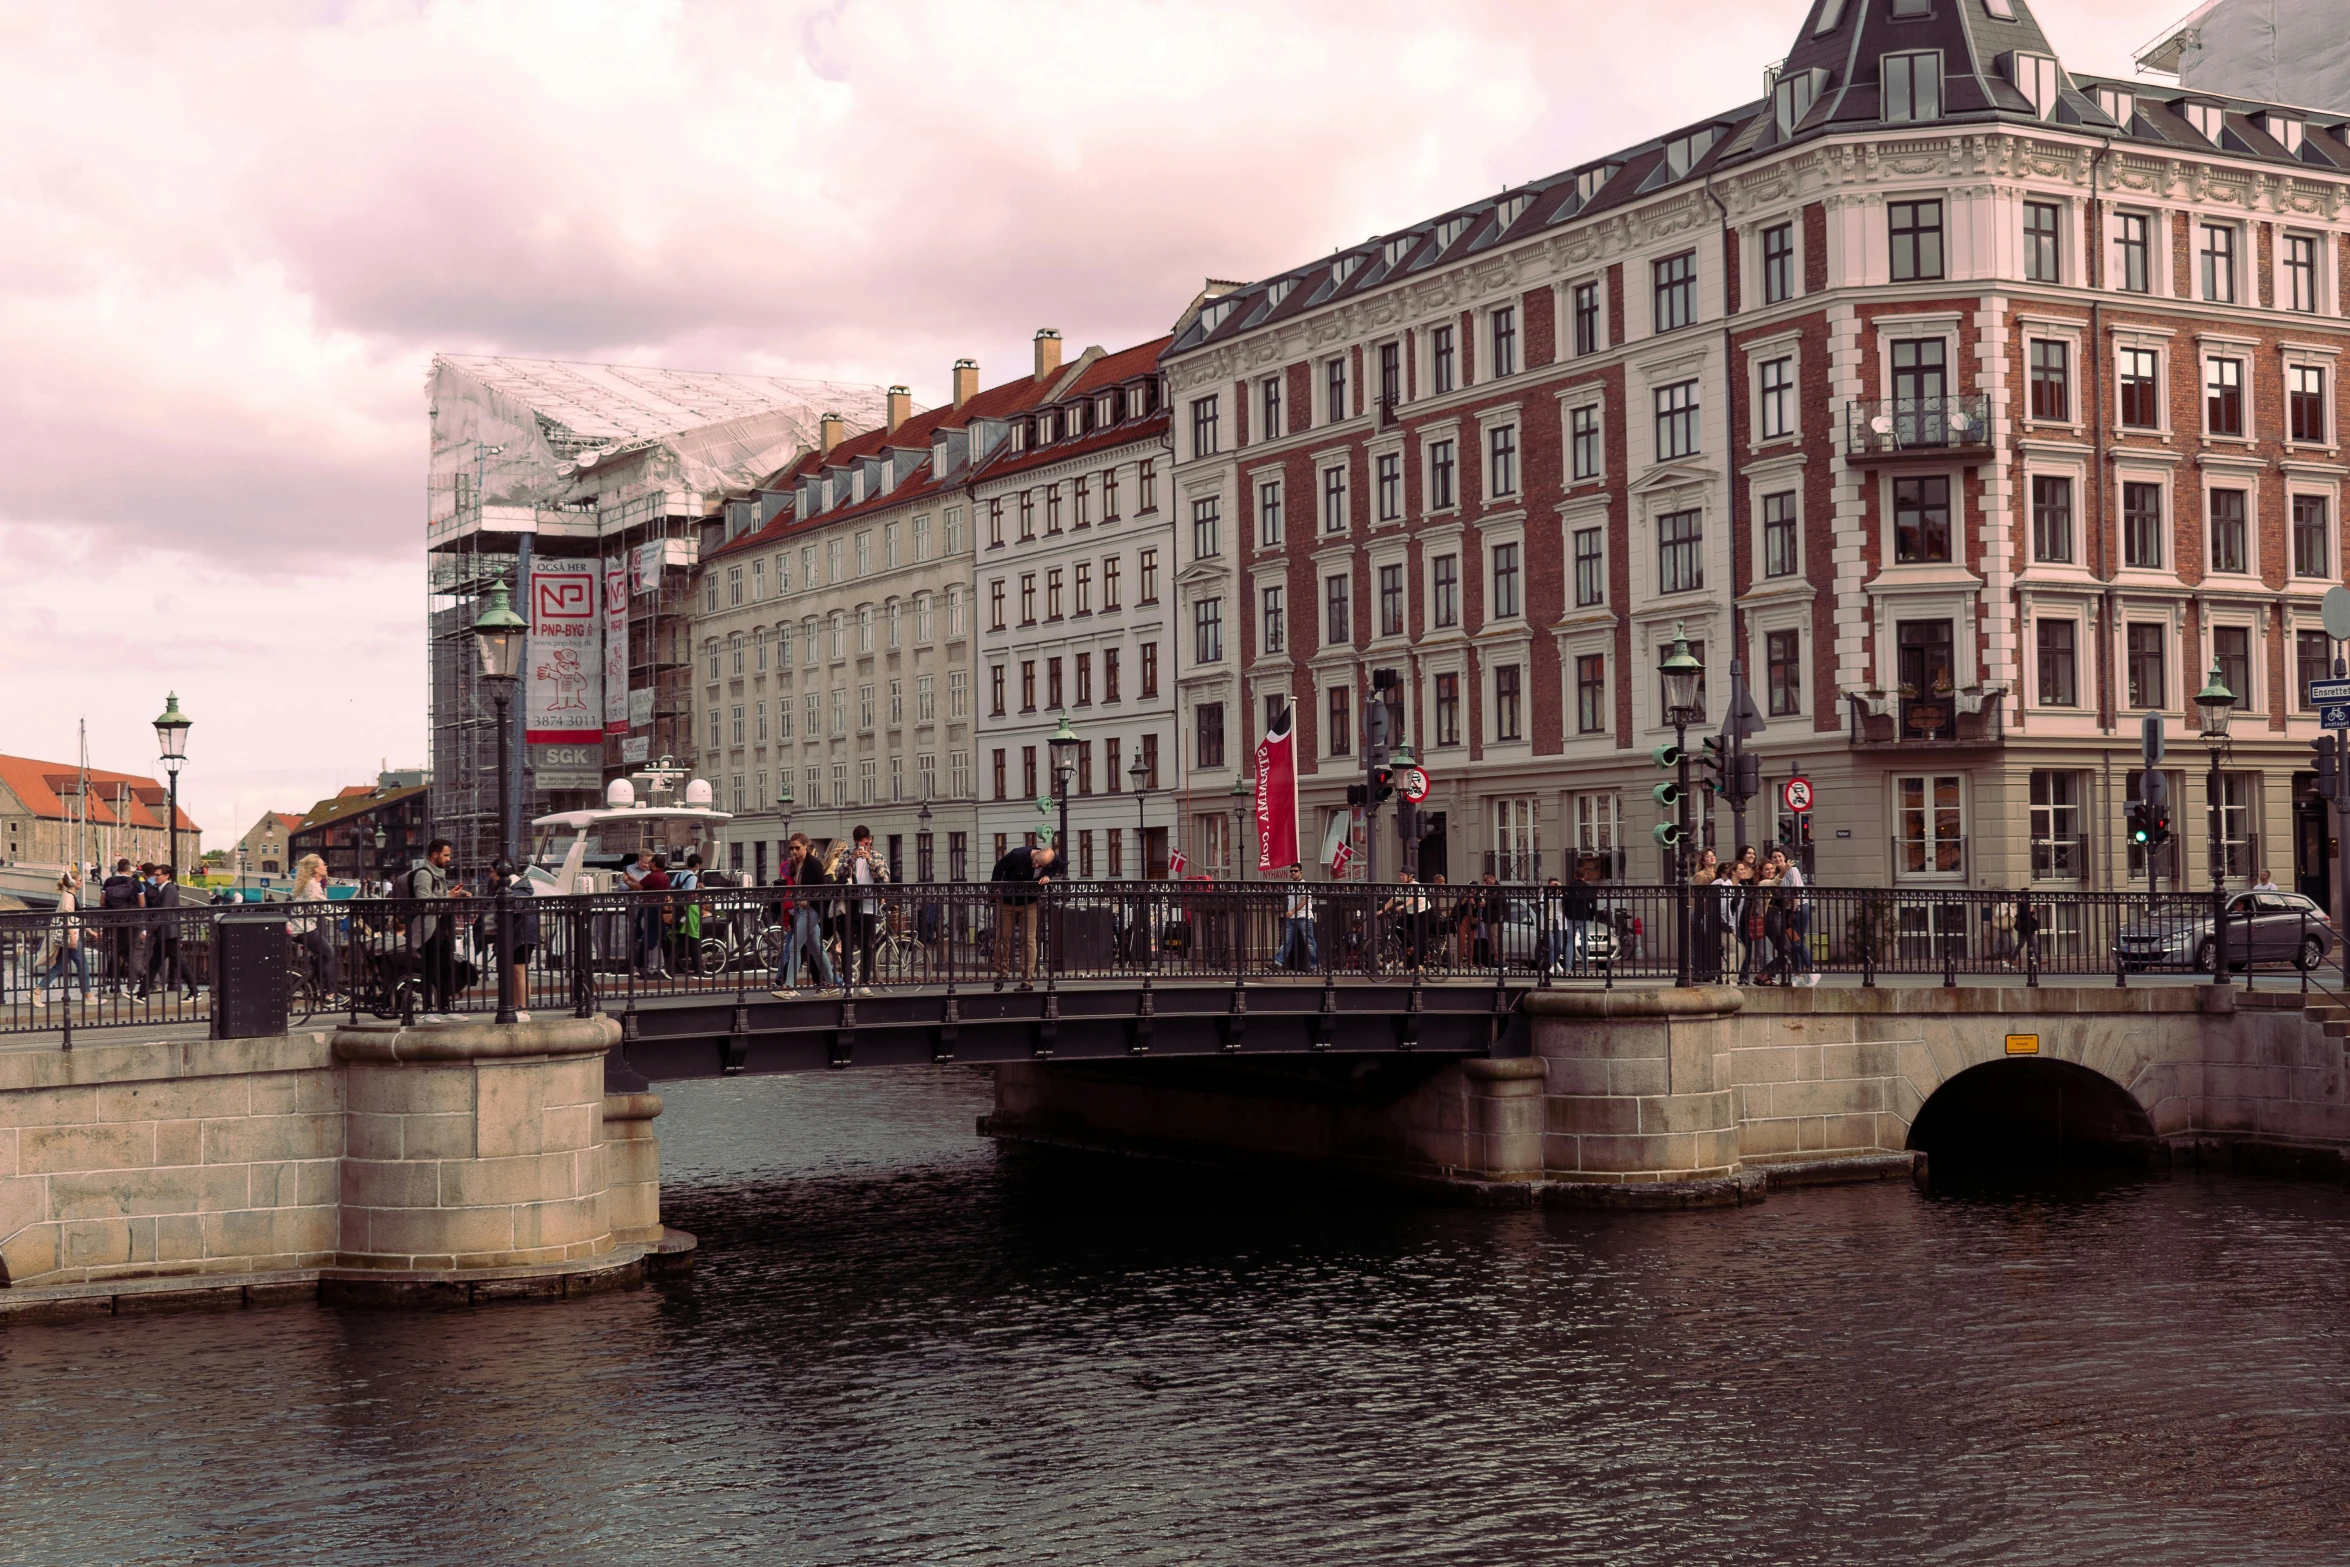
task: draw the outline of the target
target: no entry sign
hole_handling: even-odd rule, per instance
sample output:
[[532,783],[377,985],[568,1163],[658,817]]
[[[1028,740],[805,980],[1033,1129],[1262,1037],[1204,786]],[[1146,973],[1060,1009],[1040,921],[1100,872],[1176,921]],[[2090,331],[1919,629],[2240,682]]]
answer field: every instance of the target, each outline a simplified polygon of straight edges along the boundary
[[1806,813],[1812,808],[1813,800],[1812,786],[1806,777],[1795,776],[1785,781],[1782,787],[1783,808],[1792,813]]

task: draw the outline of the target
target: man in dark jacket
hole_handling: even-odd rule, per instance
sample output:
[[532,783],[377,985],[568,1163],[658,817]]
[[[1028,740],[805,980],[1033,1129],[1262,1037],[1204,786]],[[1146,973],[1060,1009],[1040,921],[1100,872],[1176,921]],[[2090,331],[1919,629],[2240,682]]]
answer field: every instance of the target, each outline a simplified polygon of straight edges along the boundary
[[138,993],[143,999],[154,987],[159,971],[166,986],[176,988],[184,984],[189,998],[194,999],[196,988],[185,972],[181,952],[181,934],[175,911],[180,905],[181,889],[175,878],[175,868],[166,864],[155,867],[154,881],[146,896],[146,908],[162,912],[149,921],[149,947],[145,973]]
[[994,988],[1001,991],[1017,944],[1020,963],[1019,991],[1031,990],[1036,956],[1036,887],[1048,884],[1057,853],[1050,847],[1014,847],[998,860],[991,874],[997,905],[993,954]]
[[118,916],[111,924],[109,938],[114,957],[118,993],[130,996],[139,955],[140,921],[122,916],[123,912],[143,908],[145,903],[143,883],[132,874],[132,863],[126,857],[117,860],[113,873],[102,883],[99,907]]

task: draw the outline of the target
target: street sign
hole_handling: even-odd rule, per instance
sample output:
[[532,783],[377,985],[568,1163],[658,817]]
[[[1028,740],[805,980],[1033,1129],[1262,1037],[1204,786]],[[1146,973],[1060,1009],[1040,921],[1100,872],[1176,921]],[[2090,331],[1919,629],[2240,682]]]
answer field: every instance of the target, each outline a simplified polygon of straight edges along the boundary
[[2323,625],[2329,637],[2337,641],[2350,640],[2350,589],[2337,585],[2326,592],[2321,599],[2321,614]]
[[2315,707],[2331,703],[2350,702],[2350,679],[2319,679],[2307,682],[2306,699],[2308,706]]
[[2010,1055],[2039,1054],[2039,1036],[2035,1034],[2007,1034],[2005,1038],[2005,1053]]
[[1415,766],[1396,769],[1393,779],[1395,790],[1408,802],[1415,804],[1423,802],[1429,795],[1431,786],[1429,777],[1425,770]]
[[1812,786],[1807,778],[1795,775],[1782,784],[1782,797],[1784,808],[1791,813],[1806,813],[1812,808],[1813,796]]
[[2350,703],[2331,703],[2318,706],[2322,730],[2350,730]]

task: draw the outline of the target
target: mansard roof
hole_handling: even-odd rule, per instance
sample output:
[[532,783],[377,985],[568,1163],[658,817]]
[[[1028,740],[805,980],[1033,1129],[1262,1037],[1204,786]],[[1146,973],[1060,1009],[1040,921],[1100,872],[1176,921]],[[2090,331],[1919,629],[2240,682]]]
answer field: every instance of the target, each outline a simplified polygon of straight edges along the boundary
[[[1186,351],[1382,288],[1425,269],[1623,206],[1669,186],[1701,183],[1711,174],[1813,139],[1865,130],[1916,134],[2001,123],[2050,125],[2129,144],[2331,169],[2350,169],[2350,124],[2343,117],[2242,100],[2139,79],[2074,76],[2063,69],[2026,0],[1813,0],[1786,59],[1770,70],[1768,95],[1547,178],[1514,187],[1207,300],[1178,330],[1170,351]],[[1886,121],[1885,57],[1920,53],[1939,56],[1939,100],[1930,119]],[[2181,111],[2189,102],[2221,108],[2216,134],[2206,137]]]

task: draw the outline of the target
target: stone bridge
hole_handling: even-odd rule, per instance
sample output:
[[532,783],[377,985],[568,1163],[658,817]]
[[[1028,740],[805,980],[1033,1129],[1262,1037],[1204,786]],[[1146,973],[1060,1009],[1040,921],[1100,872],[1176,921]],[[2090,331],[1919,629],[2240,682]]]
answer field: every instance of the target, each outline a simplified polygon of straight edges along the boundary
[[680,1000],[615,1017],[348,1027],[251,1040],[87,1038],[72,1052],[28,1040],[0,1051],[0,1317],[303,1297],[441,1304],[612,1287],[681,1261],[692,1245],[660,1222],[656,1078],[954,1061],[991,1067],[997,1098],[981,1130],[1008,1139],[1225,1163],[1278,1164],[1482,1201],[1686,1205],[1750,1202],[1772,1186],[1910,1174],[1920,1153],[1966,1149],[2172,1157],[2339,1178],[2350,1132],[2344,1053],[2350,1010],[2325,999],[2192,985],[2091,988],[1548,989],[1296,985],[1161,985],[1147,1007],[1131,987],[946,999],[917,993],[750,1008]]

